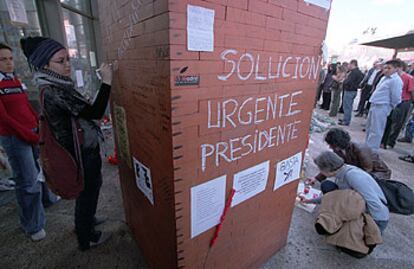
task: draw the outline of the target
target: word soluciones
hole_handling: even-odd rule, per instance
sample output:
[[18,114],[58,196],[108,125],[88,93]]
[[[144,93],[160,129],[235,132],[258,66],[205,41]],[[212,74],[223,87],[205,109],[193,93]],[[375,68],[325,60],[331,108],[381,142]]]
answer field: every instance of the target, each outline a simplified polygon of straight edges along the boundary
[[[226,81],[233,76],[237,76],[240,80],[244,81],[252,78],[259,81],[274,80],[281,78],[302,79],[316,80],[318,75],[321,60],[321,56],[279,56],[277,60],[270,56],[266,57],[262,57],[259,53],[254,56],[254,54],[248,52],[241,54],[236,49],[226,49],[221,53],[220,57],[224,62],[226,66],[231,65],[230,71],[226,74],[216,76],[219,80]],[[246,67],[247,72],[242,72],[242,66]],[[293,65],[293,70],[288,66]],[[261,72],[258,70],[265,70],[265,72]]]

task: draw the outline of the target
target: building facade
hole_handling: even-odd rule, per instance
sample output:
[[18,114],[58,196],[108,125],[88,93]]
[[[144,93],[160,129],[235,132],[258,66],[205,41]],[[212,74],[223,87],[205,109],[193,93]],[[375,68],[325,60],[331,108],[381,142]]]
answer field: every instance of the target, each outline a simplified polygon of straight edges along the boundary
[[38,93],[32,82],[32,73],[28,66],[25,56],[20,48],[19,41],[22,37],[33,36],[44,36],[56,39],[67,47],[71,59],[72,71],[72,77],[78,90],[84,94],[87,98],[93,98],[99,83],[95,73],[101,58],[101,53],[99,47],[99,28],[97,14],[97,0],[0,0],[0,41],[5,43],[12,47],[15,61],[15,70],[17,74],[21,79],[29,88],[28,92],[29,98],[36,108],[38,108]]

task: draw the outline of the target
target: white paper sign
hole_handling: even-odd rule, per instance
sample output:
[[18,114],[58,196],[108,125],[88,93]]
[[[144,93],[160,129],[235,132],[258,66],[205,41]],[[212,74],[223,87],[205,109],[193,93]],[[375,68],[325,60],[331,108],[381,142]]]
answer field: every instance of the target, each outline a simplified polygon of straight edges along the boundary
[[154,205],[153,188],[151,173],[150,169],[147,167],[142,163],[134,158],[133,159],[134,167],[136,182],[136,184],[139,189],[148,199],[152,205]]
[[231,207],[233,207],[265,190],[267,184],[269,172],[269,161],[266,161],[255,166],[244,170],[235,174],[233,182],[233,188],[236,191],[232,201]]
[[303,0],[307,3],[319,6],[328,10],[330,9],[331,1],[332,0]]
[[302,152],[300,152],[288,158],[277,163],[276,170],[276,177],[274,186],[273,190],[275,190],[299,178],[300,176],[301,167],[302,159]]
[[187,49],[190,51],[205,51],[212,52],[214,49],[214,18],[215,12],[214,10],[196,6],[188,5],[187,8]]
[[321,191],[311,187],[312,186],[307,186],[307,191],[305,191],[305,184],[301,181],[298,186],[297,193],[296,206],[305,210],[306,211],[312,213],[316,206],[316,204],[305,204],[300,202],[300,197],[304,197],[306,199],[314,199],[319,197],[323,194],[322,193]]
[[27,24],[28,24],[28,20],[25,7],[24,2],[23,0],[6,0],[6,3],[10,18],[12,22]]
[[84,86],[84,81],[83,77],[82,70],[76,70],[75,72],[77,87],[79,88],[83,88]]
[[220,177],[191,188],[191,238],[196,236],[219,224],[221,215],[222,215],[225,205],[226,174]]
[[96,67],[97,65],[96,59],[96,55],[94,51],[91,51],[89,52],[90,58],[91,67]]

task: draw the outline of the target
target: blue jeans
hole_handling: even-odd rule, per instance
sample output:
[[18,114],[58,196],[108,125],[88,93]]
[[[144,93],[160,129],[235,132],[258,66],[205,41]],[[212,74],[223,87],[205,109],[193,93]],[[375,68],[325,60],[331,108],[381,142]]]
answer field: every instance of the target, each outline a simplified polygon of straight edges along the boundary
[[411,141],[413,139],[414,133],[414,116],[412,116],[412,117],[409,121],[406,127],[405,134],[405,138],[409,139]]
[[27,234],[33,234],[44,228],[45,224],[45,218],[44,209],[42,203],[42,183],[36,180],[39,172],[38,160],[38,151],[36,147],[21,140],[14,136],[0,136],[0,142],[8,155],[9,161],[15,175],[14,179],[16,183],[16,195],[20,220],[20,223]]
[[383,233],[383,232],[386,228],[388,224],[388,221],[384,221],[374,220],[378,227],[382,235]]
[[344,91],[343,107],[344,113],[343,123],[346,125],[349,125],[351,121],[352,114],[353,108],[353,103],[355,98],[357,94],[357,91]]

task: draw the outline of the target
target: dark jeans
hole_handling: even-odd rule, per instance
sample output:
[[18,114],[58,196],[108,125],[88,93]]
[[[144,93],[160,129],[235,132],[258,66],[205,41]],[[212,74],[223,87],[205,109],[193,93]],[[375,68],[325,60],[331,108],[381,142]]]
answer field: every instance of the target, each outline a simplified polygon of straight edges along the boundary
[[362,114],[361,115],[364,113],[366,103],[369,99],[370,95],[370,92],[373,86],[367,85],[361,90],[361,95],[360,100],[358,104],[358,114]]
[[406,126],[405,133],[405,138],[411,141],[413,139],[414,133],[414,117],[413,115]]
[[337,89],[332,90],[331,104],[329,116],[334,117],[336,117],[338,112],[340,103],[341,95],[341,88]]
[[102,184],[102,176],[101,172],[102,162],[99,147],[92,150],[83,150],[82,154],[84,170],[84,189],[76,200],[75,213],[75,227],[79,245],[82,247],[87,247],[94,234],[93,220],[96,212],[100,188]]
[[327,92],[323,92],[322,97],[323,98],[323,102],[321,106],[321,108],[325,110],[329,110],[331,101],[331,92],[329,91]]
[[390,114],[387,119],[386,128],[385,128],[381,143],[385,145],[387,145],[394,146],[401,130],[403,127],[405,120],[406,119],[411,107],[411,101],[403,101],[394,108]]

